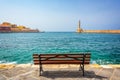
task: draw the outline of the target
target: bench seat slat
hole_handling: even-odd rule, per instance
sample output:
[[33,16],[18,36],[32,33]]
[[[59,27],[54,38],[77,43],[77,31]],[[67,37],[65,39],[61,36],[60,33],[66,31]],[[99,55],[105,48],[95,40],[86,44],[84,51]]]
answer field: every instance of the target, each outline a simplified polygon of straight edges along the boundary
[[[83,58],[83,56],[67,56],[69,57],[61,56],[56,57],[52,56],[54,57],[50,56],[39,56],[42,58]],[[86,56],[86,58],[90,58],[90,56]]]
[[[69,60],[69,61],[74,60],[81,61],[79,60],[83,61],[83,58],[74,59],[62,58],[64,59],[58,58],[60,59],[56,58],[52,59],[48,59],[44,58],[46,59],[41,59],[41,61],[47,61],[54,60],[52,61],[61,60]],[[85,61],[90,61],[90,58],[85,58]],[[33,59],[34,61],[38,60],[39,62],[39,58],[35,58]]]
[[[57,53],[57,54],[40,54],[40,55],[48,55],[49,56],[49,55],[84,55],[85,54],[85,55],[90,55],[90,53],[78,53],[78,54],[75,54],[73,53],[73,54],[65,53],[65,54],[59,54]],[[39,55],[39,54],[35,54],[35,55]]]
[[[72,61],[70,62],[75,61],[84,61],[82,60],[41,60],[41,62],[44,61]],[[34,59],[33,61],[40,61],[38,59]],[[84,60],[87,61],[91,61],[89,60]]]
[[[68,61],[41,61],[42,64],[82,64],[84,62],[80,61],[70,61],[72,62]],[[89,61],[85,61],[84,64],[89,64],[91,62]],[[34,64],[39,64],[39,61],[35,61]]]
[[90,56],[90,54],[40,54],[41,58],[42,57],[46,56],[44,57],[49,56],[47,57],[54,56],[81,56],[85,55]]
[[[83,58],[83,56],[78,56],[80,55],[76,56],[49,56],[45,55],[47,56],[40,56],[42,58]],[[39,56],[40,55],[33,55],[33,58],[39,58]],[[85,58],[90,58],[90,55],[86,55]]]
[[[83,58],[41,58],[41,60],[83,60]],[[39,60],[39,58],[35,58],[32,60]],[[90,58],[85,58],[85,60],[90,60]]]

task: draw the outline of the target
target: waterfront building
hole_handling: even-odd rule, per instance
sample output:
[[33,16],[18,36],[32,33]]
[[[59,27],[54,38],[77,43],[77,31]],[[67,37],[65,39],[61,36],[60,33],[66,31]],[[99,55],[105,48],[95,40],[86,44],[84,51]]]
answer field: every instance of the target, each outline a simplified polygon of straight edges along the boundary
[[2,22],[4,23],[0,24],[0,32],[39,32],[39,30],[37,29],[31,29],[21,25],[19,26],[15,25],[17,24],[12,24],[8,22]]
[[11,28],[10,23],[5,22],[2,24],[0,24],[0,32],[11,32]]

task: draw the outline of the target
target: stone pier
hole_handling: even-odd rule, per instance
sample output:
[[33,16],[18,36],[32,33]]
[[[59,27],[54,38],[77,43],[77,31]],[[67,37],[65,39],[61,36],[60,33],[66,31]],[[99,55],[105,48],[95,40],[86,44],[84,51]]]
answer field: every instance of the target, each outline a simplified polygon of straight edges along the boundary
[[42,76],[39,76],[39,66],[38,66],[31,64],[0,64],[0,80],[120,80],[120,65],[101,65],[95,64],[85,65],[85,74],[84,78],[82,75],[82,71],[79,71],[79,65],[66,65],[62,64],[58,65],[43,65],[43,67],[44,73],[43,71]]

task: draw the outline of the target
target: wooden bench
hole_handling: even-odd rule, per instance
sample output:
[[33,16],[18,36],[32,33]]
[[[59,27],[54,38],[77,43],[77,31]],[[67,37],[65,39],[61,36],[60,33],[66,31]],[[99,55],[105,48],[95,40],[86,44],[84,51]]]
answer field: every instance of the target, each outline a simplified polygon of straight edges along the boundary
[[90,55],[92,54],[88,53],[83,53],[81,54],[33,54],[33,60],[35,65],[39,65],[40,71],[40,77],[42,73],[41,73],[43,70],[42,65],[45,64],[80,64],[79,71],[81,67],[81,69],[83,73],[83,77],[84,75],[84,64],[89,64],[90,62]]

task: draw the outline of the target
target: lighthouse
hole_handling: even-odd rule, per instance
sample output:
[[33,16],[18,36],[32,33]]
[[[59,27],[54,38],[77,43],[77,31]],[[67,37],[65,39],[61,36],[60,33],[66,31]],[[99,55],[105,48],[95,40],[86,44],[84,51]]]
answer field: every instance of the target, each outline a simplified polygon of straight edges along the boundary
[[78,26],[76,33],[77,31],[77,33],[81,33],[83,31],[80,26],[80,21],[79,19]]

